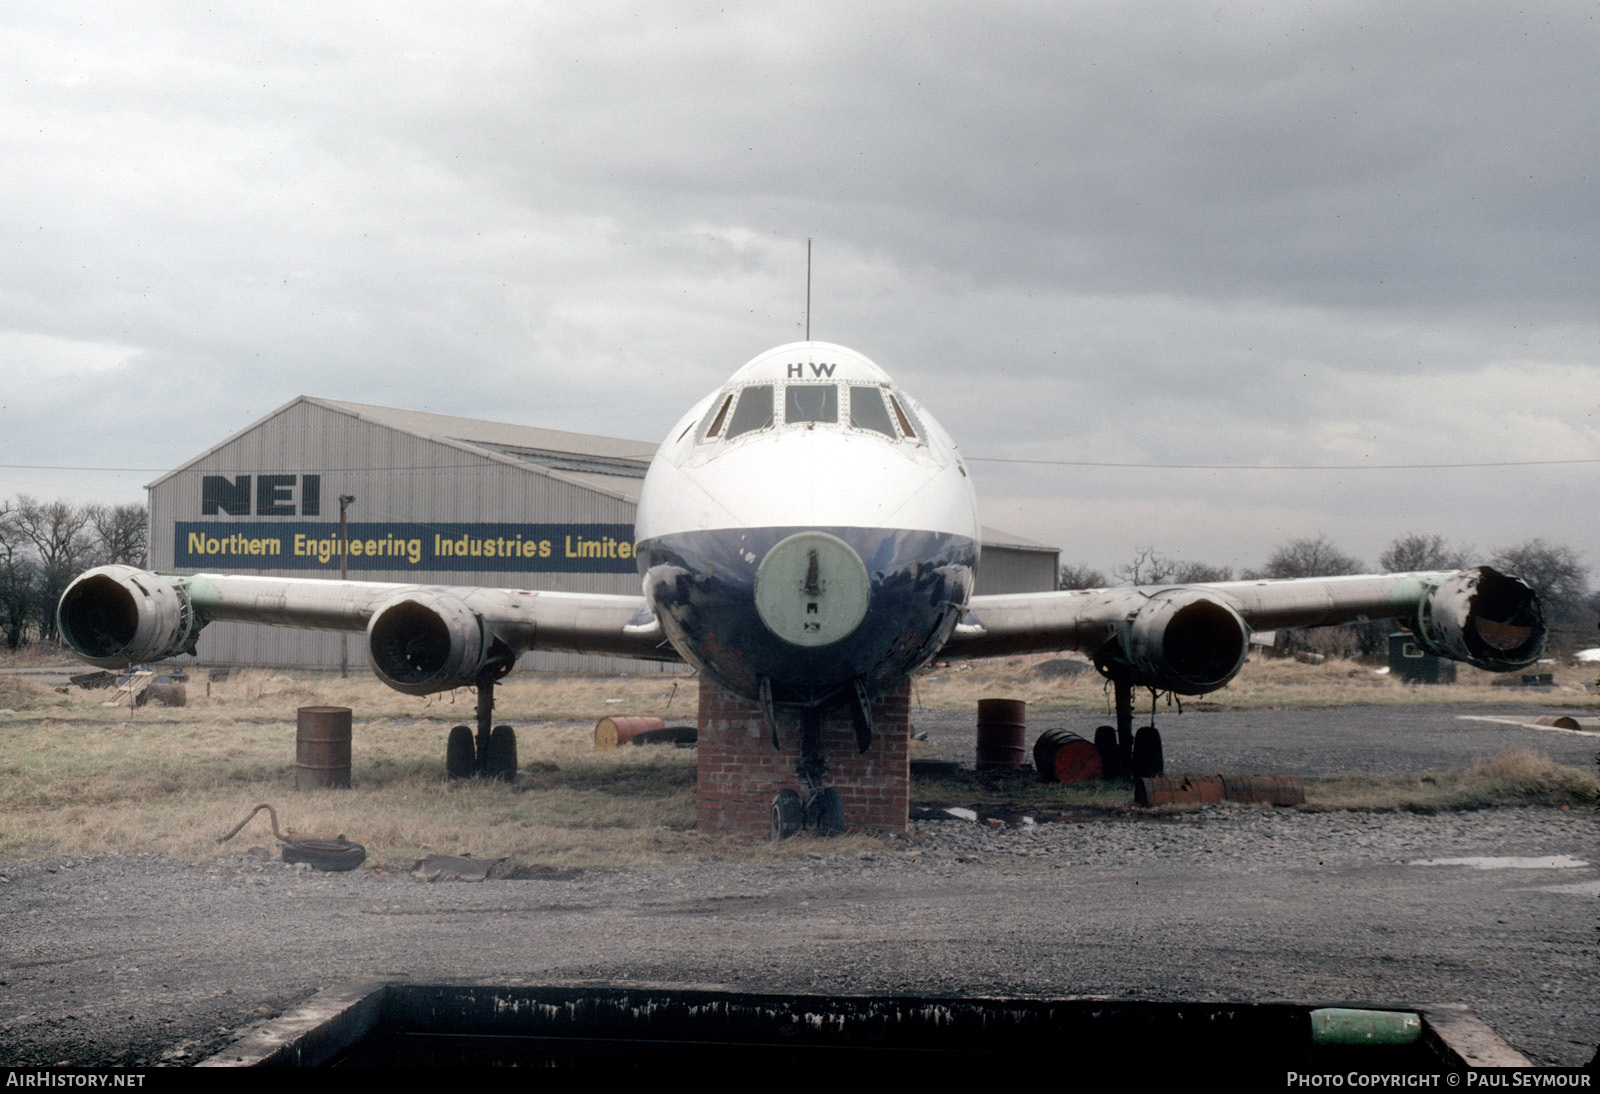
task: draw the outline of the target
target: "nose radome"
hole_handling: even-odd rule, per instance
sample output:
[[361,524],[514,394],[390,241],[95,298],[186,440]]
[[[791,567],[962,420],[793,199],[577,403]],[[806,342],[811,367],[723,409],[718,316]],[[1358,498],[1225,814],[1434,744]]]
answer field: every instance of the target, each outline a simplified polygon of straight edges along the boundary
[[762,621],[773,634],[791,644],[804,647],[824,646],[847,638],[857,629],[866,613],[870,596],[870,581],[865,565],[852,547],[841,538],[821,531],[804,531],[786,537],[769,550],[758,567],[755,582],[755,603]]

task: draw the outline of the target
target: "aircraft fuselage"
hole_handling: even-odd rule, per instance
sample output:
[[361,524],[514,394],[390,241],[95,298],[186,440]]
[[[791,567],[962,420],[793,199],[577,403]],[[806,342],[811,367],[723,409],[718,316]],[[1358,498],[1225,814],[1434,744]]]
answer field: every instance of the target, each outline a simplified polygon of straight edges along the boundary
[[672,644],[686,660],[736,694],[755,700],[767,680],[774,701],[809,705],[825,703],[857,681],[873,692],[917,669],[937,652],[959,619],[971,593],[981,543],[974,490],[952,442],[927,411],[897,388],[885,373],[861,354],[829,343],[803,342],[778,347],[755,358],[680,419],[656,456],[643,485],[636,523],[636,547],[648,602]]

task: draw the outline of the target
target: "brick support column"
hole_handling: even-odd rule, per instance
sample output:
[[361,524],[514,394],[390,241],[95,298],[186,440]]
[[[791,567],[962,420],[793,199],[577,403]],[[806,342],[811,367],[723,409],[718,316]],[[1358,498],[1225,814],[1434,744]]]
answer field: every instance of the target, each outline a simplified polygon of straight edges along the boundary
[[[801,790],[794,771],[800,757],[800,718],[786,711],[779,716],[779,748],[775,749],[759,705],[734,696],[702,677],[699,686],[699,726],[697,788],[697,824],[700,829],[764,838],[769,834],[771,802],[781,788]],[[871,748],[863,755],[858,750],[853,723],[846,710],[830,714],[824,724],[825,756],[829,773],[824,783],[840,792],[848,827],[904,829],[909,819],[909,681],[881,696],[874,705],[875,734]]]

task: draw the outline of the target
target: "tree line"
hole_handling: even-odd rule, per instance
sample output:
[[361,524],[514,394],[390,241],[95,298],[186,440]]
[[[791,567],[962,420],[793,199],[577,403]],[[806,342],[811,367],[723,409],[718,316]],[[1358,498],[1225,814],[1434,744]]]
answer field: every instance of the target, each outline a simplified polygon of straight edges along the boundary
[[[1575,550],[1537,538],[1481,554],[1469,546],[1453,545],[1440,535],[1412,533],[1395,538],[1378,557],[1378,572],[1455,570],[1482,563],[1526,580],[1540,596],[1551,631],[1551,649],[1569,650],[1596,644],[1596,622],[1600,617],[1600,593],[1591,592],[1588,571]],[[1173,559],[1145,546],[1127,563],[1114,567],[1109,578],[1104,572],[1083,565],[1063,564],[1060,576],[1062,589],[1100,588],[1116,585],[1184,584],[1235,580],[1233,568]],[[1372,572],[1362,560],[1343,553],[1327,535],[1297,538],[1279,545],[1260,569],[1242,569],[1237,580],[1273,579],[1345,575]],[[1384,653],[1388,623],[1317,629],[1307,633],[1302,643],[1330,653],[1372,655]]]
[[77,505],[61,500],[46,503],[28,495],[18,495],[13,499],[0,499],[0,633],[7,648],[13,650],[30,641],[55,641],[57,637],[55,610],[61,594],[76,575],[93,566],[119,563],[145,568],[148,564],[148,513],[146,505]]

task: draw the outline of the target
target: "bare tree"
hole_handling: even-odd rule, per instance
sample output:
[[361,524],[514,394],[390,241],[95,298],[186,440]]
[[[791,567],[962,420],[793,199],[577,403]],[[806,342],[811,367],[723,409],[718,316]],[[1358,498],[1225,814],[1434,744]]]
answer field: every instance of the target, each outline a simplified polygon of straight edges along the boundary
[[1059,578],[1059,588],[1065,590],[1092,589],[1104,588],[1111,584],[1103,573],[1086,565],[1077,565],[1068,563],[1061,566]]
[[1470,548],[1452,548],[1442,536],[1413,533],[1396,538],[1379,557],[1379,564],[1385,572],[1457,570],[1467,567],[1472,553]]
[[27,495],[18,495],[14,514],[15,527],[33,548],[40,577],[40,599],[35,612],[40,638],[53,641],[56,636],[55,606],[69,581],[86,566],[92,545],[92,536],[85,530],[90,518],[87,508],[62,501],[43,503]]
[[1124,583],[1135,585],[1159,584],[1168,582],[1179,565],[1176,561],[1161,555],[1152,547],[1141,547],[1131,562],[1117,567],[1113,571],[1115,576]]
[[38,568],[31,558],[29,542],[16,525],[16,505],[8,500],[0,500],[0,627],[7,649],[16,650],[26,639],[29,627],[36,615],[40,596]]
[[1536,538],[1518,545],[1501,549],[1491,558],[1491,565],[1526,581],[1539,594],[1552,634],[1552,645],[1565,648],[1584,644],[1593,637],[1595,619],[1588,609],[1589,593],[1588,574],[1577,553],[1567,547],[1549,544],[1542,539]]
[[117,563],[143,568],[148,566],[148,511],[146,506],[138,504],[117,505],[91,505],[87,507],[89,522],[93,529],[95,542],[92,553],[96,564],[101,565]]
[[1214,566],[1206,563],[1181,561],[1159,554],[1152,546],[1140,549],[1132,561],[1114,570],[1116,577],[1126,583],[1136,585],[1210,583],[1232,580],[1231,568]]
[[1290,540],[1276,548],[1261,571],[1247,573],[1245,577],[1292,578],[1347,575],[1361,573],[1365,568],[1361,561],[1351,556],[1344,555],[1326,535],[1319,533],[1316,537]]
[[1219,567],[1204,563],[1192,562],[1182,562],[1177,564],[1172,577],[1175,582],[1187,584],[1198,584],[1224,582],[1232,580],[1233,575],[1231,567]]

